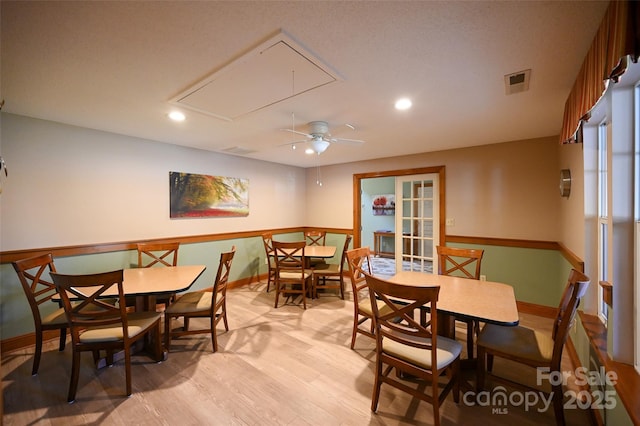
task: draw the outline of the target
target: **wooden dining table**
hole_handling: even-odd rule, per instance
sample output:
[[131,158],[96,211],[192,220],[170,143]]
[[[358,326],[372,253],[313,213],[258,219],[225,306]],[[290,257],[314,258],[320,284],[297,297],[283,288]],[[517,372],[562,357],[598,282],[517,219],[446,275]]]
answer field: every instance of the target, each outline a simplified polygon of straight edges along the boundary
[[[438,321],[438,335],[455,339],[455,318],[467,318],[504,326],[516,326],[520,322],[514,290],[512,286],[502,283],[413,271],[401,271],[392,276],[389,281],[399,284],[411,286],[440,286],[437,303]],[[468,369],[475,368],[477,359],[462,359],[462,368]],[[471,388],[469,384],[462,382],[463,387]]]
[[[502,283],[413,271],[401,271],[392,276],[389,281],[400,284],[418,286],[439,286],[440,290],[437,305],[438,312],[447,316],[473,319],[481,322],[507,326],[514,326],[519,324],[519,316],[513,287]],[[453,336],[453,320],[448,320],[439,325],[439,335]]]
[[[503,326],[516,326],[520,322],[514,290],[512,286],[502,283],[413,271],[401,271],[392,276],[389,281],[400,284],[414,286],[440,286],[437,303],[438,319],[438,335],[455,339],[455,318],[475,319],[481,322],[495,324]],[[464,360],[463,366],[469,364],[470,368],[475,365],[475,359]]]

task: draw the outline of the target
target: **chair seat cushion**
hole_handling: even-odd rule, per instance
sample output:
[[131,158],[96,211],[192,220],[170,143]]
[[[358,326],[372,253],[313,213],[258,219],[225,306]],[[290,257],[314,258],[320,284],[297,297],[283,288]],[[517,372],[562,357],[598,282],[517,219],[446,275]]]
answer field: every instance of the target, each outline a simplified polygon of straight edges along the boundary
[[67,318],[65,313],[64,308],[60,308],[42,318],[42,325],[62,325],[67,323]]
[[[299,279],[301,276],[301,274],[297,272],[281,272],[280,274],[280,278],[289,279]],[[304,275],[304,279],[306,279],[311,275],[311,271],[309,270],[305,270]]]
[[[371,303],[369,299],[365,299],[364,301],[359,302],[358,307],[360,312],[372,317],[373,315],[372,307]],[[384,301],[378,300],[377,301],[378,308],[381,314],[386,314],[391,312],[391,308],[387,305],[386,305]]]
[[520,326],[500,326],[487,323],[479,335],[477,344],[486,348],[520,358],[523,358],[544,364],[548,364],[552,358],[554,342],[550,335],[535,330]]
[[[89,329],[80,334],[80,341],[84,343],[103,342],[116,341],[123,340],[123,327],[118,325],[113,326],[97,327]],[[161,319],[162,314],[154,312],[135,312],[127,315],[128,327],[128,334],[130,338],[138,335],[146,330]]]
[[[67,323],[67,318],[63,307],[58,309],[42,318],[42,325],[62,325]],[[87,311],[100,311],[101,309],[95,305],[91,305],[86,308]],[[106,303],[115,304],[116,299],[103,299],[102,301]]]
[[[383,352],[423,368],[427,369],[431,369],[431,351],[402,344],[389,338],[383,338],[382,347]],[[438,346],[436,350],[437,362],[436,368],[439,370],[451,364],[460,354],[463,346],[457,341],[447,338],[438,336],[437,341]],[[412,340],[424,343],[430,343],[431,339],[424,338],[422,339],[410,338]]]
[[170,314],[185,313],[191,313],[205,311],[210,311],[212,304],[212,292],[190,292],[183,295],[175,302],[166,309],[165,312]]

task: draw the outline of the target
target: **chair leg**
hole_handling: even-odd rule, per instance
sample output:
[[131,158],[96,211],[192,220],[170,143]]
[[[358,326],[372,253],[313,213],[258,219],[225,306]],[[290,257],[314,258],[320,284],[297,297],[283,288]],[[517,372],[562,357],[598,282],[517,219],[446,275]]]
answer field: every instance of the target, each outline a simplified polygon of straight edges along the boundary
[[126,391],[126,395],[129,396],[132,394],[131,375],[131,349],[129,345],[126,345],[124,349],[125,365],[125,369]]
[[42,348],[43,343],[42,330],[38,329],[35,333],[36,340],[36,344],[33,362],[32,371],[32,375],[38,375],[39,366],[41,358]]
[[80,359],[80,352],[74,349],[72,357],[72,371],[71,375],[67,401],[70,403],[74,402],[77,390],[79,377]]
[[[357,311],[354,313],[354,321],[352,333],[351,346],[350,346],[353,351],[354,348],[356,339],[357,331],[359,324],[359,316],[357,312]],[[357,310],[357,305],[355,308]]]
[[439,413],[440,406],[439,387],[438,380],[434,377],[431,382],[432,394],[432,401],[431,401],[433,408],[433,412],[434,426],[440,426],[440,411]]
[[66,343],[66,327],[64,327],[60,329],[59,346],[59,351],[64,351]]
[[467,322],[467,355],[468,359],[473,359],[473,355],[474,351],[473,349],[474,343],[474,334],[475,330],[474,325],[475,321],[471,320]]
[[277,281],[275,284],[275,289],[276,293],[275,300],[274,308],[277,308],[280,294],[280,285]]
[[163,360],[162,342],[161,337],[161,326],[159,321],[158,323],[154,330],[154,335],[153,339],[155,356],[155,360],[158,362],[164,361]]
[[165,312],[165,321],[164,340],[165,344],[164,345],[168,353],[170,349],[171,339],[171,322],[172,318],[171,315],[170,315]]
[[221,314],[223,319],[225,330],[225,331],[229,331],[228,321],[227,319],[226,302],[226,298],[225,301],[224,300],[222,308],[222,312]]
[[556,426],[564,426],[565,424],[564,412],[563,395],[563,389],[561,384],[559,385],[552,386],[553,398],[554,413],[556,421]]
[[213,315],[210,320],[211,339],[212,339],[213,352],[217,352],[218,350],[217,338],[216,331],[216,326],[215,315]]
[[482,391],[484,387],[485,375],[485,349],[479,345],[477,348],[476,377],[477,375],[476,388],[476,392]]
[[377,410],[382,382],[380,378],[382,371],[382,366],[379,360],[376,360],[375,376],[372,399],[371,410],[374,414]]

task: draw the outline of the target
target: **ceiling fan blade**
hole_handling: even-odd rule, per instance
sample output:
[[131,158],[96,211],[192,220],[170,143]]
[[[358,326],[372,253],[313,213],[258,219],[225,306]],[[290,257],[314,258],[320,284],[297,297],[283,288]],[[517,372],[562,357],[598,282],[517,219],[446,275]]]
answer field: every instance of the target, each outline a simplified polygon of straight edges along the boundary
[[299,140],[285,143],[277,145],[278,146],[295,145],[297,144],[308,143],[309,141],[305,139],[301,140]]
[[342,138],[332,138],[330,141],[333,143],[345,144],[354,145],[360,145],[366,142],[362,140],[361,140]]
[[313,136],[309,134],[302,132],[297,131],[292,129],[281,129],[279,130],[289,132],[300,135],[305,136],[308,138],[312,138]]

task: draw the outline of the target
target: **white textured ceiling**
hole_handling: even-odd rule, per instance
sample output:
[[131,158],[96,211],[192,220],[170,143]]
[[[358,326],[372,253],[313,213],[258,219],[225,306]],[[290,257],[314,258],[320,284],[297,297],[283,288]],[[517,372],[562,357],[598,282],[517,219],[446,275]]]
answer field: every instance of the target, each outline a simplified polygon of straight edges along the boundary
[[[560,133],[564,104],[608,2],[586,1],[473,1],[469,2],[399,1],[305,1],[285,2],[265,1],[43,2],[1,0],[1,98],[6,101],[2,111],[180,145],[221,152],[234,146],[252,151],[247,157],[291,165],[308,167],[555,135]],[[172,123],[166,117],[176,96],[248,52],[281,30],[338,74],[342,79],[228,121],[184,108],[187,118],[183,123]],[[310,156],[284,145],[299,136],[278,129],[291,127],[294,112],[296,130],[304,130],[308,121],[328,121],[334,136],[367,140],[363,146],[332,145],[322,156]],[[504,75],[532,69],[529,91],[505,96]],[[414,106],[410,111],[397,112],[392,105],[399,96],[411,96]],[[256,97],[271,89],[269,77],[257,72]]]

